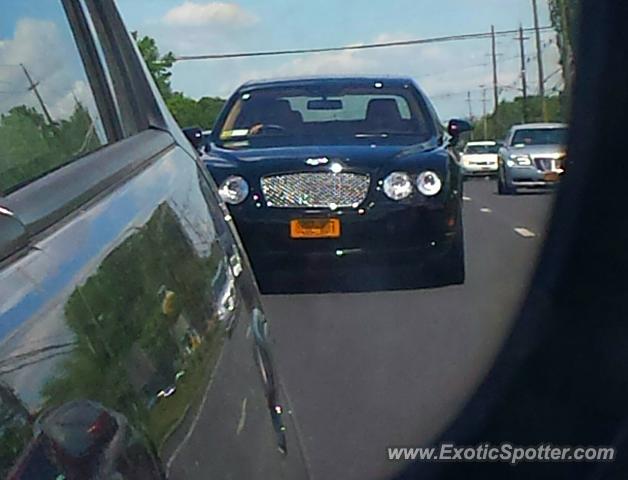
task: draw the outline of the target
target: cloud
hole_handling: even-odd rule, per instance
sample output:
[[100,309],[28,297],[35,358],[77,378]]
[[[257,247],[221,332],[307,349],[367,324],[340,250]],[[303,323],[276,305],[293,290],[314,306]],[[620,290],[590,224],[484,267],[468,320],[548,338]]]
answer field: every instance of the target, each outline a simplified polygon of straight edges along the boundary
[[[483,88],[487,87],[488,109],[492,109],[492,70],[490,56],[490,44],[485,39],[462,42],[454,42],[362,50],[350,50],[292,56],[288,56],[191,62],[182,62],[175,67],[173,77],[174,87],[195,97],[219,95],[228,97],[242,82],[263,78],[321,75],[395,75],[406,76],[414,78],[432,100],[443,119],[468,115],[467,92],[471,92],[473,112],[477,114],[483,111]],[[519,94],[517,90],[519,74],[518,46],[516,51],[503,51],[499,64],[499,84],[514,86],[502,91],[501,98],[510,99]],[[363,43],[375,43],[401,41],[417,38],[417,35],[400,32],[385,32],[366,39]],[[217,40],[212,43],[206,41],[207,51],[224,52],[260,50],[260,46],[242,45],[234,46]],[[546,53],[546,69],[549,73],[556,68],[557,56],[555,48],[551,46]],[[530,62],[528,76],[532,92],[535,88],[536,62]],[[198,48],[189,51],[198,53]]]
[[[258,78],[267,78],[316,75],[401,75],[420,79],[422,75],[429,75],[436,71],[450,70],[455,67],[459,60],[447,46],[427,45],[390,48],[383,48],[363,50],[347,50],[341,51],[309,54],[284,60],[278,65],[263,69],[243,69],[237,77],[232,79],[240,82]],[[415,37],[405,34],[381,33],[367,43],[375,43],[405,41]],[[435,85],[442,83],[442,79],[436,79]],[[451,78],[455,82],[460,82],[460,78]],[[358,46],[363,44],[354,44]]]
[[374,63],[366,57],[354,51],[345,51],[313,54],[308,56],[296,58],[290,62],[276,69],[276,73],[281,76],[302,75],[322,75],[329,74],[331,75],[360,73],[371,70],[375,67]]
[[88,109],[95,123],[97,134],[104,139],[104,132],[97,107],[80,59],[79,53],[74,45],[69,29],[65,29],[54,22],[28,18],[23,18],[17,21],[13,38],[0,38],[0,75],[0,114],[5,114],[13,108],[22,105],[32,108],[43,114],[42,107],[31,88],[22,64],[37,87],[38,92],[49,113],[55,121],[67,120],[74,111],[78,102]]
[[199,3],[187,1],[186,2],[168,11],[163,18],[163,21],[166,25],[176,27],[193,27],[212,26],[235,27],[245,27],[253,24],[258,21],[257,17],[240,6],[234,3],[218,2]]

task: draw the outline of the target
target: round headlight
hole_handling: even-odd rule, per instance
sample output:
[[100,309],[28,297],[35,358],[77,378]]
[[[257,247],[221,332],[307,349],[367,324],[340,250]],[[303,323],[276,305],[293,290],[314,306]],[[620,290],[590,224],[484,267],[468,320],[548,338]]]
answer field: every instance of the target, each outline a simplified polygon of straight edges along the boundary
[[392,200],[399,201],[409,197],[412,193],[412,183],[409,175],[404,172],[393,172],[384,179],[383,186],[384,193]]
[[427,196],[432,196],[437,195],[441,191],[442,187],[442,182],[438,175],[434,172],[430,171],[424,171],[418,176],[417,181],[417,188],[422,195]]
[[247,197],[249,193],[249,186],[245,179],[239,176],[230,176],[222,183],[219,189],[219,193],[222,199],[228,204],[235,205],[242,203]]

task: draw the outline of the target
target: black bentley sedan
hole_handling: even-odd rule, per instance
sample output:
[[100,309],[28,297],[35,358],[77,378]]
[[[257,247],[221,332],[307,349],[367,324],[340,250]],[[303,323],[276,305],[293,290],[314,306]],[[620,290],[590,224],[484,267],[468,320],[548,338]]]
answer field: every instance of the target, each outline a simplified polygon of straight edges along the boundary
[[263,290],[285,273],[333,272],[348,267],[349,271],[366,267],[370,273],[375,266],[398,267],[409,279],[436,285],[463,284],[465,273],[461,205],[462,189],[459,162],[453,148],[460,134],[470,129],[468,122],[452,119],[446,132],[427,98],[412,80],[405,78],[309,78],[251,82],[240,87],[227,103],[212,132],[204,161],[220,187],[220,195],[229,206]]

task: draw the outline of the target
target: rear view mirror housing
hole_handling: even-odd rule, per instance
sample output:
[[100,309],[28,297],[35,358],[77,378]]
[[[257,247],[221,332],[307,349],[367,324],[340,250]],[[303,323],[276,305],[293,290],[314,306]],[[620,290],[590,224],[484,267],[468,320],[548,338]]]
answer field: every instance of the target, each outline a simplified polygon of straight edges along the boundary
[[450,142],[453,147],[457,146],[459,141],[462,134],[473,130],[473,127],[470,122],[460,119],[453,119],[449,121],[447,129],[448,132],[451,137],[451,141]]
[[204,137],[203,131],[200,127],[188,127],[181,129],[188,140],[194,147],[196,150],[200,150],[203,144]]
[[458,138],[464,133],[472,131],[473,129],[472,125],[468,121],[460,119],[451,119],[448,124],[448,132],[450,136],[454,138]]
[[308,101],[307,106],[308,110],[343,110],[343,104],[342,100],[336,99],[319,99],[317,100],[312,100]]

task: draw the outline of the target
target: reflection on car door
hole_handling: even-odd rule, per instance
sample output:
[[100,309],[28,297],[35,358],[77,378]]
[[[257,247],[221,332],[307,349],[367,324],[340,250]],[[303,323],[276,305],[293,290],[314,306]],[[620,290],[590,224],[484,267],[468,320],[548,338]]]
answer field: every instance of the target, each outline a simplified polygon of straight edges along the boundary
[[[144,75],[111,1],[86,10],[40,0],[24,4],[15,1],[9,9],[11,32],[0,31],[0,39],[19,34],[20,25],[30,22],[34,3],[40,3],[40,17],[50,15],[51,28],[66,28],[75,38],[88,31],[87,23],[74,24],[90,11],[95,35],[111,34],[103,46],[119,42],[117,55],[103,54],[98,61],[118,62],[111,74],[132,77],[132,87],[145,86],[136,98],[149,96],[144,121],[135,117],[132,124],[145,129],[119,128],[125,119],[107,117],[117,109],[102,109],[102,98],[116,98],[116,91],[99,91],[87,112],[103,121],[98,143],[84,150],[63,149],[56,153],[59,163],[50,172],[13,168],[15,182],[1,190],[0,273],[0,477],[16,479],[64,478],[68,479],[113,478],[305,478],[302,456],[289,418],[281,415],[285,408],[275,383],[271,393],[263,379],[275,376],[268,361],[263,371],[256,361],[261,339],[252,334],[252,321],[261,314],[256,285],[224,207],[216,201],[215,187]],[[75,58],[84,65],[90,39],[80,38],[85,44]],[[43,122],[28,123],[32,135],[48,128]],[[91,137],[97,133],[75,129],[64,133]],[[29,151],[17,160],[39,165]],[[114,79],[110,85],[89,81],[92,89],[121,84]]]

